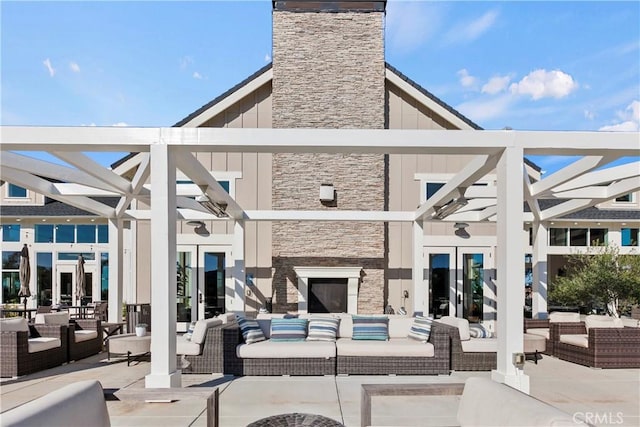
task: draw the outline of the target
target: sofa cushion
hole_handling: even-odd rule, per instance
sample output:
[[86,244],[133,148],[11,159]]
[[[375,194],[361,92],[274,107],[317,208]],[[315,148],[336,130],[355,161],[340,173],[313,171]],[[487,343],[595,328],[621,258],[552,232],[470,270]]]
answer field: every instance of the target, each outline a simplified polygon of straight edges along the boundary
[[433,318],[427,317],[416,316],[413,320],[409,332],[407,336],[410,339],[422,342],[427,342],[429,339]]
[[74,383],[60,388],[11,410],[2,413],[2,425],[6,427],[29,426],[85,426],[89,424],[95,427],[105,427],[110,426],[109,414],[100,382],[93,380],[87,380]]
[[337,337],[351,338],[353,334],[353,321],[351,315],[337,315],[341,319],[340,323]]
[[272,339],[248,345],[246,344],[241,344],[236,347],[236,355],[240,358],[334,358],[336,355],[336,348],[335,344],[331,342],[313,341],[274,341]]
[[549,322],[553,323],[568,322],[579,322],[581,321],[579,313],[569,312],[551,312],[549,315]]
[[74,338],[76,343],[90,340],[95,339],[98,337],[98,332],[95,330],[76,330],[74,333]]
[[35,324],[58,325],[64,325],[69,324],[69,312],[62,311],[55,313],[42,313],[36,314]]
[[469,323],[467,319],[459,318],[451,316],[444,316],[437,321],[448,325],[457,327],[459,331],[461,341],[465,341],[470,339]]
[[489,338],[493,337],[493,332],[489,330],[487,326],[483,324],[475,323],[477,324],[471,324],[469,327],[469,331],[471,339],[472,338]]
[[34,353],[51,349],[58,348],[61,346],[61,341],[59,338],[47,337],[39,337],[35,338],[28,338],[28,353]]
[[236,317],[235,313],[223,313],[217,316],[217,318],[221,320],[223,324],[227,324],[236,322]]
[[497,338],[471,338],[466,341],[461,341],[462,348],[464,352],[479,352],[483,353],[488,352],[497,352]]
[[341,319],[339,318],[317,317],[313,317],[309,319],[307,341],[322,341],[335,342]]
[[362,341],[353,340],[346,338],[341,338],[336,341],[337,354],[340,356],[357,356],[396,357],[433,357],[435,352],[433,344],[420,342],[406,338],[391,338],[387,341],[366,340]]
[[621,319],[608,316],[604,315],[588,315],[585,319],[585,326],[587,331],[591,328],[623,328],[624,325]]
[[243,317],[239,316],[238,319],[238,324],[246,344],[251,344],[266,340],[266,338],[260,326],[256,320],[251,319],[247,319]]
[[4,318],[0,319],[0,331],[5,332],[29,332],[29,328],[27,319],[22,317],[15,317],[13,318]]
[[549,328],[530,328],[532,329],[527,329],[527,333],[530,334],[539,336],[543,337],[548,340],[550,337]]
[[585,348],[588,348],[588,334],[564,334],[559,337],[560,342],[577,346]]
[[220,325],[222,324],[222,320],[215,318],[210,318],[206,319],[201,319],[197,321],[195,326],[191,337],[191,341],[197,344],[201,344],[204,342],[208,328]]
[[197,344],[190,340],[186,339],[184,335],[176,337],[176,353],[179,355],[199,355],[201,350],[201,345]]
[[639,319],[627,318],[621,318],[622,322],[625,327],[640,327],[640,321]]
[[407,337],[414,322],[414,318],[412,317],[397,315],[388,315],[388,330],[389,338],[405,338]]
[[307,335],[307,329],[308,319],[288,318],[277,319],[271,319],[271,332],[270,340],[275,341],[302,341],[306,339]]
[[352,340],[374,340],[385,341],[389,339],[388,328],[388,317],[364,316],[356,316],[352,316],[353,326],[353,331]]

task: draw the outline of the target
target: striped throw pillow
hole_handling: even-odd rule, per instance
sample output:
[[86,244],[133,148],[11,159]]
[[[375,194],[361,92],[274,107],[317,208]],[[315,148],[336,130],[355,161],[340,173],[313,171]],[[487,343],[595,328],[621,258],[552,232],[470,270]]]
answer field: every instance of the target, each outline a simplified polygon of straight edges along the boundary
[[247,319],[238,315],[238,323],[244,339],[246,344],[250,344],[266,340],[266,339],[257,321],[253,319]]
[[388,317],[357,316],[352,316],[353,328],[352,340],[375,340],[384,341],[388,340]]
[[311,318],[309,321],[309,329],[307,339],[309,341],[322,341],[335,342],[340,322],[340,318]]
[[196,323],[197,322],[191,322],[186,333],[184,335],[185,339],[189,341],[191,340]]
[[304,341],[307,336],[307,319],[291,318],[285,318],[279,319],[274,317],[271,321],[271,335],[270,340],[275,342],[280,341]]
[[474,338],[491,338],[493,337],[493,333],[483,324],[471,324],[469,327],[470,336]]
[[408,335],[408,338],[419,341],[423,342],[427,342],[429,340],[432,322],[434,318],[428,317],[415,316]]

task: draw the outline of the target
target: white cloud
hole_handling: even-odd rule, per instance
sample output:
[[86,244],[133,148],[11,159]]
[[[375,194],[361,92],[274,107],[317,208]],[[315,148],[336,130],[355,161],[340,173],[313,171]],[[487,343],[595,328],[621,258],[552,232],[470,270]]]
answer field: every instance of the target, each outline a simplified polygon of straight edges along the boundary
[[463,87],[470,87],[474,86],[476,82],[476,78],[475,77],[470,75],[467,69],[462,69],[457,72],[457,74],[460,78],[460,82]]
[[78,64],[77,63],[72,61],[72,62],[69,63],[69,67],[71,70],[72,71],[76,73],[80,72],[80,68]]
[[[463,103],[454,108],[475,122],[481,122],[487,120],[495,119],[505,115],[511,108],[513,97],[508,94],[504,94],[504,95],[487,100],[475,100]],[[508,122],[503,125],[507,126]]]
[[482,87],[480,92],[485,93],[492,95],[496,94],[505,90],[508,86],[511,80],[511,76],[494,76],[484,85]]
[[394,51],[408,53],[418,48],[433,36],[439,32],[442,24],[442,5],[435,2],[403,1],[390,1],[387,5],[387,9],[385,21],[385,29],[387,41]]
[[194,71],[192,75],[192,76],[194,79],[198,79],[201,80],[203,78],[201,74],[199,72],[195,71]]
[[180,69],[184,70],[190,66],[194,62],[192,57],[190,56],[183,56],[179,61],[180,65]]
[[470,22],[463,22],[453,27],[445,36],[445,41],[451,44],[458,43],[467,43],[475,40],[489,30],[496,22],[499,13],[496,10],[487,12],[480,17]]
[[623,121],[610,125],[603,126],[598,130],[603,131],[636,131],[640,130],[640,100],[635,100],[626,107],[624,111],[618,111],[617,114],[618,118]]
[[267,53],[264,58],[264,62],[270,62],[272,60],[271,55]]
[[517,83],[511,83],[510,90],[513,94],[526,95],[530,95],[533,100],[536,100],[548,97],[558,98],[557,99],[565,97],[578,88],[579,85],[575,82],[571,76],[559,70],[548,71],[544,69],[538,69],[530,73]]
[[111,125],[114,127],[126,127],[129,125],[125,122],[118,122]]
[[47,59],[43,61],[43,63],[47,69],[51,77],[53,77],[54,76],[56,71],[53,67],[49,58],[47,58]]

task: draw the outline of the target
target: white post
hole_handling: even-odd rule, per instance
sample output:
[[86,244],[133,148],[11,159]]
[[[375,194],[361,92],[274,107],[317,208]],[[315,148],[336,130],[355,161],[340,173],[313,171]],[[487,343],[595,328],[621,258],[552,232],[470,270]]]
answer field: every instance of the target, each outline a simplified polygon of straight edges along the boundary
[[523,369],[514,365],[514,357],[523,353],[524,257],[524,250],[521,239],[523,219],[523,187],[522,183],[523,163],[523,148],[510,146],[504,150],[497,165],[497,285],[497,334],[498,338],[497,369],[492,372],[492,379],[506,384],[527,393],[529,392],[529,377],[525,375]]
[[234,233],[232,251],[234,261],[232,271],[232,287],[231,292],[227,292],[226,310],[229,312],[243,313],[245,310],[245,295],[246,281],[245,258],[244,248],[245,226],[244,221],[235,221],[234,228]]
[[160,388],[181,387],[181,371],[176,369],[176,320],[177,316],[176,251],[176,167],[169,146],[159,143],[150,146],[151,162],[151,282],[151,322],[152,326],[151,353],[151,372],[145,378],[145,387],[150,388]]
[[108,262],[109,286],[108,299],[108,321],[114,323],[122,321],[123,287],[123,219],[108,219],[108,239],[109,243]]
[[547,244],[548,236],[546,226],[538,222],[533,222],[533,238],[532,271],[533,275],[532,292],[532,316],[534,319],[543,318],[547,318],[548,286]]
[[414,314],[427,316],[430,312],[429,301],[429,291],[425,283],[424,276],[424,270],[425,266],[424,257],[424,243],[423,220],[413,221],[413,267],[412,274],[414,286],[413,288]]

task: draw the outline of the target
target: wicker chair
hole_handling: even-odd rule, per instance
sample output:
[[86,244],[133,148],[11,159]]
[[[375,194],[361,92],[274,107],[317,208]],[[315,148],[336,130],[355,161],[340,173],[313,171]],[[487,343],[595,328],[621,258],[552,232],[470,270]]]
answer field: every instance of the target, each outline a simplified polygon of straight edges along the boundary
[[[70,325],[68,335],[68,359],[69,361],[82,359],[101,352],[103,345],[103,331],[100,319],[72,319]],[[84,335],[91,335],[90,339],[84,339]]]
[[442,331],[448,335],[450,340],[450,364],[451,370],[462,371],[489,371],[497,368],[497,352],[471,352],[463,350],[459,329],[457,327],[443,323],[435,320],[432,325],[432,333]]
[[555,327],[558,340],[555,344],[555,356],[563,360],[595,368],[640,368],[640,328],[634,327],[622,327],[622,322],[615,323],[616,326],[598,327],[604,325],[590,323],[590,317],[605,317],[603,316],[588,316],[585,321],[578,324],[572,323],[559,323]]
[[200,345],[200,353],[196,355],[192,354],[180,354],[180,344],[178,344],[177,364],[185,374],[194,374],[201,373],[205,374],[218,373],[232,374],[237,370],[233,362],[235,355],[235,348],[238,343],[238,332],[237,325],[223,324],[219,324],[213,326],[207,327],[203,341]]
[[[15,319],[2,319],[0,329],[0,377],[12,377],[24,375],[61,365],[67,361],[67,325],[47,325],[27,324],[26,319],[18,318],[14,322],[24,322],[20,325],[10,325]],[[59,340],[59,345],[45,350],[29,352],[30,342],[32,347],[42,338],[55,338]]]

